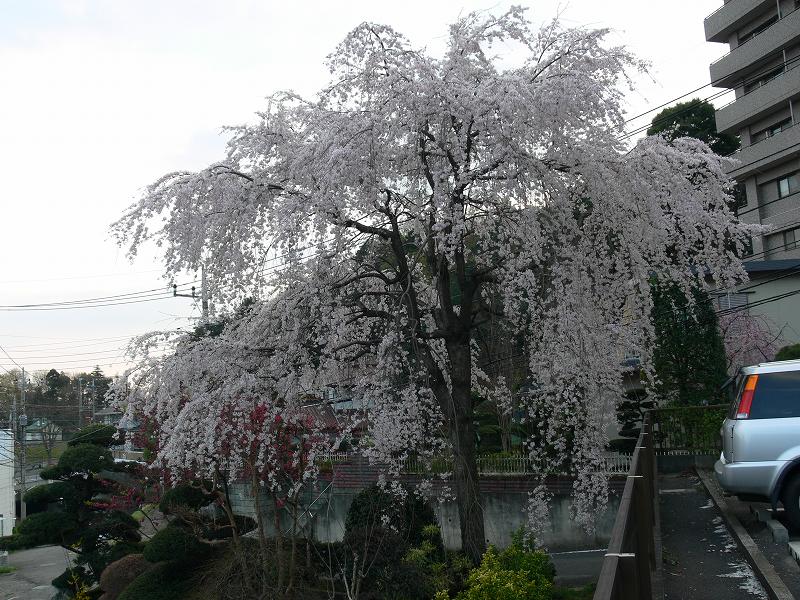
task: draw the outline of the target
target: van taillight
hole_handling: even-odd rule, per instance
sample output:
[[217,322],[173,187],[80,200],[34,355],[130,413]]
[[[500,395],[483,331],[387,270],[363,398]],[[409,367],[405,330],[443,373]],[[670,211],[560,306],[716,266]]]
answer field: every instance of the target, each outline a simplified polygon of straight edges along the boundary
[[742,394],[739,401],[736,416],[737,419],[748,419],[750,414],[752,402],[758,379],[758,375],[749,375],[746,380]]

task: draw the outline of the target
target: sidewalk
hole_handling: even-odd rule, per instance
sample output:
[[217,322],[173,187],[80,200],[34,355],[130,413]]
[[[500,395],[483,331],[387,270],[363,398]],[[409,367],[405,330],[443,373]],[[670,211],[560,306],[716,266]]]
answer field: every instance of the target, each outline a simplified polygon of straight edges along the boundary
[[680,474],[668,474],[659,477],[659,499],[663,553],[663,581],[666,600],[707,600],[750,598],[767,599],[767,595],[723,521],[722,517],[696,475],[687,472]]

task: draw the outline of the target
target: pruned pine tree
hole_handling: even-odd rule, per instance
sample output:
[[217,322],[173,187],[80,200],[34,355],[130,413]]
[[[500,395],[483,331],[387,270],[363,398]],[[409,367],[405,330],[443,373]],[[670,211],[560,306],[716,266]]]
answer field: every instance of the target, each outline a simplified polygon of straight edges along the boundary
[[[447,451],[453,455],[453,481],[464,549],[476,563],[486,545],[475,455],[474,398],[487,380],[473,342],[476,329],[497,314],[521,337],[535,392],[526,396],[530,415],[548,415],[528,451],[543,476],[566,461],[574,472],[575,518],[590,527],[593,510],[605,503],[606,481],[599,471],[605,426],[621,393],[623,356],[636,353],[647,363],[653,335],[651,277],[673,282],[688,294],[704,275],[725,288],[745,275],[730,246],[742,245],[747,231],[728,210],[729,185],[723,160],[698,140],[647,138],[628,149],[617,139],[624,125],[621,86],[641,64],[623,48],[607,45],[605,30],[565,28],[556,21],[534,29],[518,7],[501,15],[471,14],[453,23],[441,57],[416,48],[391,27],[367,23],[357,26],[329,56],[331,83],[311,99],[288,92],[273,95],[256,123],[233,128],[226,158],[200,171],[171,173],[154,182],[113,228],[132,256],[149,239],[163,249],[168,274],[205,266],[218,296],[230,301],[255,294],[260,299],[246,315],[213,340],[185,341],[173,357],[147,360],[132,376],[131,408],[155,415],[162,424],[161,459],[172,468],[189,468],[195,459],[213,463],[219,419],[217,399],[276,398],[288,409],[308,391],[347,380],[355,397],[370,399],[369,456],[396,467],[412,452],[423,458]],[[544,486],[532,495],[532,526],[540,516]],[[512,58],[496,54],[509,47],[519,50]]]

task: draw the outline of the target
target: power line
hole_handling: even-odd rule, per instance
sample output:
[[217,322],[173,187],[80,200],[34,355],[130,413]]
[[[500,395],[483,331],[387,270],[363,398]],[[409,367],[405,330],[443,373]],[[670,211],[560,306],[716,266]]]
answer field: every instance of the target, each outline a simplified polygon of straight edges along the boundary
[[756,198],[757,205],[753,208],[741,212],[737,211],[736,216],[738,217],[745,214],[748,214],[755,211],[779,201],[784,200],[800,192],[794,192],[786,196],[781,197],[762,203],[758,203]]
[[661,108],[663,108],[691,94],[693,94],[710,86],[712,86],[710,82],[703,85],[683,94],[672,99],[664,103],[639,114],[633,117],[626,119],[626,123],[630,122],[637,119],[649,114]]
[[[642,132],[659,123],[668,121],[677,116],[685,113],[705,102],[716,99],[722,96],[733,92],[733,89],[724,89],[696,102],[691,102],[685,107],[680,110],[660,118],[653,119],[650,124],[638,127],[630,132],[623,133],[620,139],[625,139]],[[659,109],[667,106],[678,100],[707,87],[712,85],[712,82],[684,94],[656,107],[625,121],[626,123]],[[758,81],[765,75],[767,75],[775,71],[776,67],[770,67],[751,75],[740,83],[744,86],[749,85]],[[796,57],[785,61],[783,74],[789,71],[789,65],[794,63],[800,61],[800,57]]]
[[669,121],[678,116],[688,112],[698,106],[732,92],[732,90],[724,90],[713,94],[705,98],[690,103],[685,107],[679,110],[659,118],[654,119],[651,123],[638,127],[623,134],[616,139],[620,140],[624,140],[646,131],[655,125]]
[[[21,357],[17,353],[17,357],[24,361],[68,357],[84,357],[85,360],[90,360],[90,357],[94,355],[99,355],[118,354],[124,352],[126,348],[126,346],[105,350],[82,352],[76,352],[64,354],[48,355],[38,355]],[[160,349],[168,349],[167,347],[159,348]]]
[[151,302],[172,299],[174,295],[170,294],[160,295],[156,297],[135,300],[106,303],[91,304],[68,306],[47,306],[39,308],[0,308],[0,312],[32,312],[47,311],[70,310],[77,310],[91,308],[98,308],[125,305]]
[[[0,305],[0,309],[28,309],[42,307],[75,306],[89,303],[108,302],[114,302],[120,300],[131,300],[141,298],[148,298],[166,295],[170,297],[173,295],[173,290],[164,288],[157,288],[153,289],[145,290],[114,295],[83,299],[14,305]],[[189,283],[178,284],[177,288],[184,288],[191,285],[196,282],[187,282]]]
[[[140,334],[136,333],[125,336],[124,335],[95,338],[64,338],[44,336],[35,336],[8,334],[4,334],[0,333],[0,338],[4,337],[9,338],[35,339],[52,340],[61,340],[65,343],[81,341],[94,341],[111,340],[126,337],[133,337]],[[38,344],[39,345],[49,345],[49,341],[48,343]],[[21,345],[16,347],[22,347]]]
[[61,350],[66,350],[76,348],[85,348],[102,347],[111,345],[115,345],[130,339],[136,336],[126,336],[113,339],[107,342],[96,342],[84,344],[67,345],[55,343],[51,344],[39,344],[23,346],[24,345],[12,346],[5,346],[8,350],[13,351],[16,355],[40,352],[44,349]]
[[[711,86],[715,86],[722,78],[709,82],[656,107],[632,117],[625,122],[628,122],[637,119],[674,102],[689,95]],[[760,73],[762,75],[767,74],[772,71],[774,71],[776,67],[772,67],[771,69],[766,69]],[[750,82],[757,81],[760,75],[752,75]],[[783,63],[786,65],[796,59],[792,59]],[[732,51],[723,56],[723,57],[729,55]],[[784,18],[790,14],[792,13],[787,13]]]
[[0,351],[2,351],[11,361],[11,362],[19,368],[21,369],[24,368],[20,366],[6,351],[1,345],[0,347]]

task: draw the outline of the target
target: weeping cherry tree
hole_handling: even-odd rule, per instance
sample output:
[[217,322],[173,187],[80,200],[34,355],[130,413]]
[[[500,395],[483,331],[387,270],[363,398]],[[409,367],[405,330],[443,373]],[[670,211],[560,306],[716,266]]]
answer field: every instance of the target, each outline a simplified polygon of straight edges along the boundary
[[[531,379],[522,405],[537,432],[526,447],[543,483],[531,497],[531,525],[541,518],[546,494],[543,476],[566,467],[574,475],[574,518],[590,528],[594,512],[605,504],[607,484],[601,466],[606,427],[620,398],[624,356],[637,355],[648,365],[653,338],[651,281],[670,282],[686,293],[707,281],[724,289],[745,276],[735,253],[748,232],[729,211],[730,189],[723,160],[699,140],[645,138],[629,149],[619,139],[624,123],[621,91],[641,64],[623,48],[606,44],[606,30],[564,28],[556,21],[534,28],[518,7],[499,16],[472,14],[453,23],[442,55],[418,49],[391,27],[366,23],[355,28],[328,58],[331,82],[311,99],[289,92],[274,94],[254,124],[231,128],[226,158],[200,171],[169,173],[154,183],[112,228],[132,256],[149,240],[163,248],[168,277],[205,265],[218,297],[230,303],[249,295],[259,301],[212,342],[214,350],[196,351],[189,340],[167,358],[147,360],[130,374],[133,409],[151,413],[164,423],[159,457],[174,467],[185,465],[219,426],[219,411],[202,407],[213,398],[280,398],[284,406],[300,403],[305,393],[332,384],[346,385],[371,408],[368,455],[394,473],[411,453],[423,459],[447,452],[453,457],[452,491],[457,502],[463,548],[477,562],[486,544],[475,454],[474,394],[497,395],[486,359],[478,356],[475,331],[495,319],[513,336]],[[204,460],[214,461],[214,444],[202,448]]]

